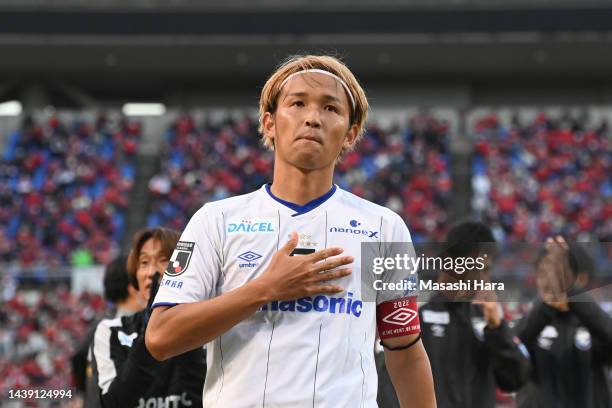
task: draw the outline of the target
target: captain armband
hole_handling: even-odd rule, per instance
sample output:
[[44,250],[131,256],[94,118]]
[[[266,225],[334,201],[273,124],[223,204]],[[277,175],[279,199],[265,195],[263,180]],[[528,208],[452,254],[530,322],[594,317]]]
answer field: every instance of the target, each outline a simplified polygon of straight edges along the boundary
[[378,333],[381,340],[389,338],[404,336],[412,334],[420,333],[420,324],[417,306],[416,296],[411,296],[381,303],[377,307],[376,313],[377,317],[377,323]]

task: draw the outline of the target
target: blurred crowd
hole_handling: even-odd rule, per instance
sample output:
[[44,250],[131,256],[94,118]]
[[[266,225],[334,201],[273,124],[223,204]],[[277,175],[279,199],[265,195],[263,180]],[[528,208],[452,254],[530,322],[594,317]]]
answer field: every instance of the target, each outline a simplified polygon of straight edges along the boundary
[[557,234],[584,241],[611,241],[612,235],[612,144],[608,123],[604,122],[595,127],[587,127],[584,120],[565,118],[554,120],[541,113],[530,123],[524,124],[515,119],[509,127],[503,126],[495,115],[491,114],[477,121],[472,132],[476,137],[472,169],[473,209],[492,225],[499,240],[542,242],[545,237]]
[[116,251],[116,246],[124,231],[124,217],[128,202],[128,194],[132,188],[136,163],[134,158],[141,132],[140,124],[121,118],[109,118],[101,114],[93,122],[78,118],[66,123],[54,115],[42,123],[27,117],[19,130],[10,135],[0,166],[0,262],[16,262],[25,267],[40,265],[51,266],[71,264],[79,266],[108,263]]
[[105,311],[106,303],[101,296],[84,293],[76,297],[64,285],[52,289],[20,290],[9,300],[3,303],[0,309],[0,399],[6,398],[9,390],[26,389],[60,389],[67,390],[74,387],[70,359],[76,346],[92,322],[100,318]]
[[[406,220],[415,241],[443,238],[448,222],[447,208],[452,188],[449,166],[448,125],[428,114],[419,114],[412,117],[406,126],[396,126],[390,129],[384,129],[372,124],[355,150],[347,153],[337,167],[335,182],[342,188],[398,212]],[[161,225],[182,230],[193,213],[206,202],[252,191],[272,180],[273,153],[261,146],[256,121],[249,117],[215,126],[208,124],[197,126],[192,117],[186,115],[177,120],[166,132],[160,172],[150,179],[149,188],[153,197],[148,226]]]
[[[124,221],[137,163],[135,157],[141,134],[140,123],[100,115],[92,122],[78,119],[65,123],[53,115],[42,124],[29,118],[9,139],[0,166],[0,263],[17,262],[24,267],[37,266],[109,264],[124,233]],[[506,128],[494,114],[481,118],[470,131],[475,137],[472,167],[473,209],[491,228],[497,242],[543,242],[546,237],[559,234],[571,239],[611,241],[612,237],[612,147],[607,123],[591,128],[576,120],[553,120],[541,113],[532,123],[522,124],[517,120]],[[415,242],[444,241],[448,231],[452,189],[449,124],[426,112],[414,115],[404,124],[383,128],[371,123],[356,149],[347,153],[336,168],[335,182],[344,189],[396,211],[405,219]],[[204,203],[252,191],[272,180],[273,153],[261,146],[257,121],[248,116],[219,123],[196,123],[192,116],[183,115],[166,130],[160,156],[160,170],[149,180],[150,206],[147,221],[148,227],[161,226],[182,230],[193,213]],[[0,307],[0,398],[10,389],[69,389],[74,387],[69,360],[91,323],[100,318],[107,307],[100,295],[72,295],[66,287],[59,286],[51,290],[18,291]],[[501,259],[498,266],[524,278],[533,272],[533,252],[505,263]],[[525,305],[517,302],[503,304],[503,315],[509,320],[518,321],[529,313]],[[525,285],[535,293],[537,283],[533,279]],[[511,400],[506,396],[497,396],[497,400]]]
[[228,121],[220,125],[204,124],[198,127],[191,116],[186,115],[180,118],[167,129],[161,155],[161,170],[148,181],[152,204],[147,223],[149,227],[162,226],[182,230],[192,214],[206,202],[221,199],[255,190],[271,179],[273,164],[273,154],[260,146],[257,130],[257,122],[247,117],[236,121]]
[[452,185],[450,170],[449,133],[448,124],[429,114],[421,113],[410,118],[406,126],[396,126],[390,129],[382,129],[374,124],[369,126],[366,133],[354,151],[347,153],[345,158],[337,165],[335,181],[338,185],[366,199],[384,206],[400,214],[409,227],[414,242],[432,241],[442,241],[448,227],[448,214]]

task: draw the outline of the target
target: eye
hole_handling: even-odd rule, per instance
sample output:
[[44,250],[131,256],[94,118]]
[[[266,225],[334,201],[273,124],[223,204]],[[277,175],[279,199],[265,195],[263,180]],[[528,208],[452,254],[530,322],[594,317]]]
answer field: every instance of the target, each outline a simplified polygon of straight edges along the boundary
[[326,110],[337,113],[338,111],[338,110],[335,106],[331,105],[327,105],[325,108]]
[[295,106],[302,107],[304,106],[304,104],[301,100],[298,100],[294,101],[291,105],[291,106]]

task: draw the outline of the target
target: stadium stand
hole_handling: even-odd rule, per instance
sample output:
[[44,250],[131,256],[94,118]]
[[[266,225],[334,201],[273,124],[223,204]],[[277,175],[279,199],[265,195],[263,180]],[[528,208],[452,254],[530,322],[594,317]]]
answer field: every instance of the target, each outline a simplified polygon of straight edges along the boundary
[[[141,157],[136,156],[139,144],[145,137],[146,119],[136,122],[121,116],[90,116],[75,111],[71,116],[47,116],[45,120],[26,118],[20,128],[8,136],[0,169],[0,260],[24,270],[34,265],[65,266],[104,265],[117,249],[125,232],[124,217],[138,205],[129,199]],[[612,151],[607,123],[593,125],[574,120],[559,120],[542,113],[534,119],[509,121],[496,114],[478,115],[468,129],[472,159],[472,210],[494,226],[500,240],[515,241],[538,240],[550,233],[560,232],[578,238],[588,235],[601,240],[610,240],[610,208]],[[458,188],[467,194],[468,186],[454,186],[453,162],[459,157],[451,148],[452,130],[443,118],[419,111],[410,113],[404,123],[370,121],[362,142],[339,163],[335,180],[340,187],[397,211],[407,222],[415,242],[441,241],[451,223],[450,210]],[[273,154],[261,146],[253,114],[228,116],[222,120],[211,120],[204,115],[182,115],[172,117],[159,148],[159,171],[147,180],[149,196],[148,226],[163,225],[181,230],[202,203],[252,191],[272,179]],[[10,389],[74,387],[67,361],[91,321],[101,316],[105,305],[100,296],[89,293],[73,294],[62,285],[33,291],[18,288],[15,294],[5,294],[0,315],[0,397]],[[5,281],[16,277],[7,275],[8,268],[3,269]]]
[[489,113],[475,121],[471,132],[475,140],[472,166],[473,210],[494,227],[499,239],[514,241],[541,242],[548,236],[558,234],[584,241],[611,241],[612,235],[612,149],[609,125],[605,120],[590,126],[585,123],[585,119],[566,116],[554,119],[549,115],[540,112],[533,120],[524,121],[515,116],[508,124],[503,124],[495,113]]
[[8,301],[4,302],[0,311],[0,399],[6,399],[9,390],[24,389],[59,389],[68,390],[74,387],[70,364],[70,358],[78,341],[87,330],[90,324],[101,317],[105,310],[105,303],[101,295],[84,293],[79,296],[74,296],[66,286],[58,286],[53,288],[30,290],[18,290]]
[[8,139],[0,167],[0,255],[1,262],[16,262],[25,267],[42,264],[48,267],[70,264],[82,266],[90,264],[106,264],[114,255],[124,231],[124,213],[128,205],[128,195],[132,187],[136,166],[134,158],[141,132],[140,123],[120,117],[101,115],[91,121],[77,114],[74,119],[65,121],[55,114],[44,120],[25,118],[20,129],[12,133]]
[[161,171],[153,176],[149,182],[152,203],[147,222],[149,227],[160,225],[182,230],[193,213],[206,202],[217,200],[256,189],[271,178],[273,155],[260,147],[257,132],[257,122],[247,117],[236,121],[227,120],[219,125],[205,124],[199,129],[190,115],[184,115],[176,120],[167,130],[161,154]]

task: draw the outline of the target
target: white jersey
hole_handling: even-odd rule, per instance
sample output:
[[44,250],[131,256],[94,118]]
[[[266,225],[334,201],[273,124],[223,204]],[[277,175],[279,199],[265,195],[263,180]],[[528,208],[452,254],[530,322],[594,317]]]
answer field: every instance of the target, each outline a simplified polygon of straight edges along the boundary
[[[206,204],[190,220],[171,259],[153,306],[196,302],[216,297],[241,286],[264,272],[275,252],[287,242],[292,231],[299,232],[299,242],[294,255],[305,254],[331,247],[343,247],[345,255],[354,256],[353,274],[333,282],[345,287],[345,292],[330,296],[322,295],[281,302],[272,302],[207,345],[207,371],[203,399],[205,407],[376,407],[377,376],[373,353],[376,334],[376,303],[363,301],[361,274],[361,242],[410,242],[410,235],[402,219],[395,213],[334,186],[327,194],[303,206],[292,204],[275,197],[266,185],[252,193]],[[398,291],[397,299],[406,293]]]

